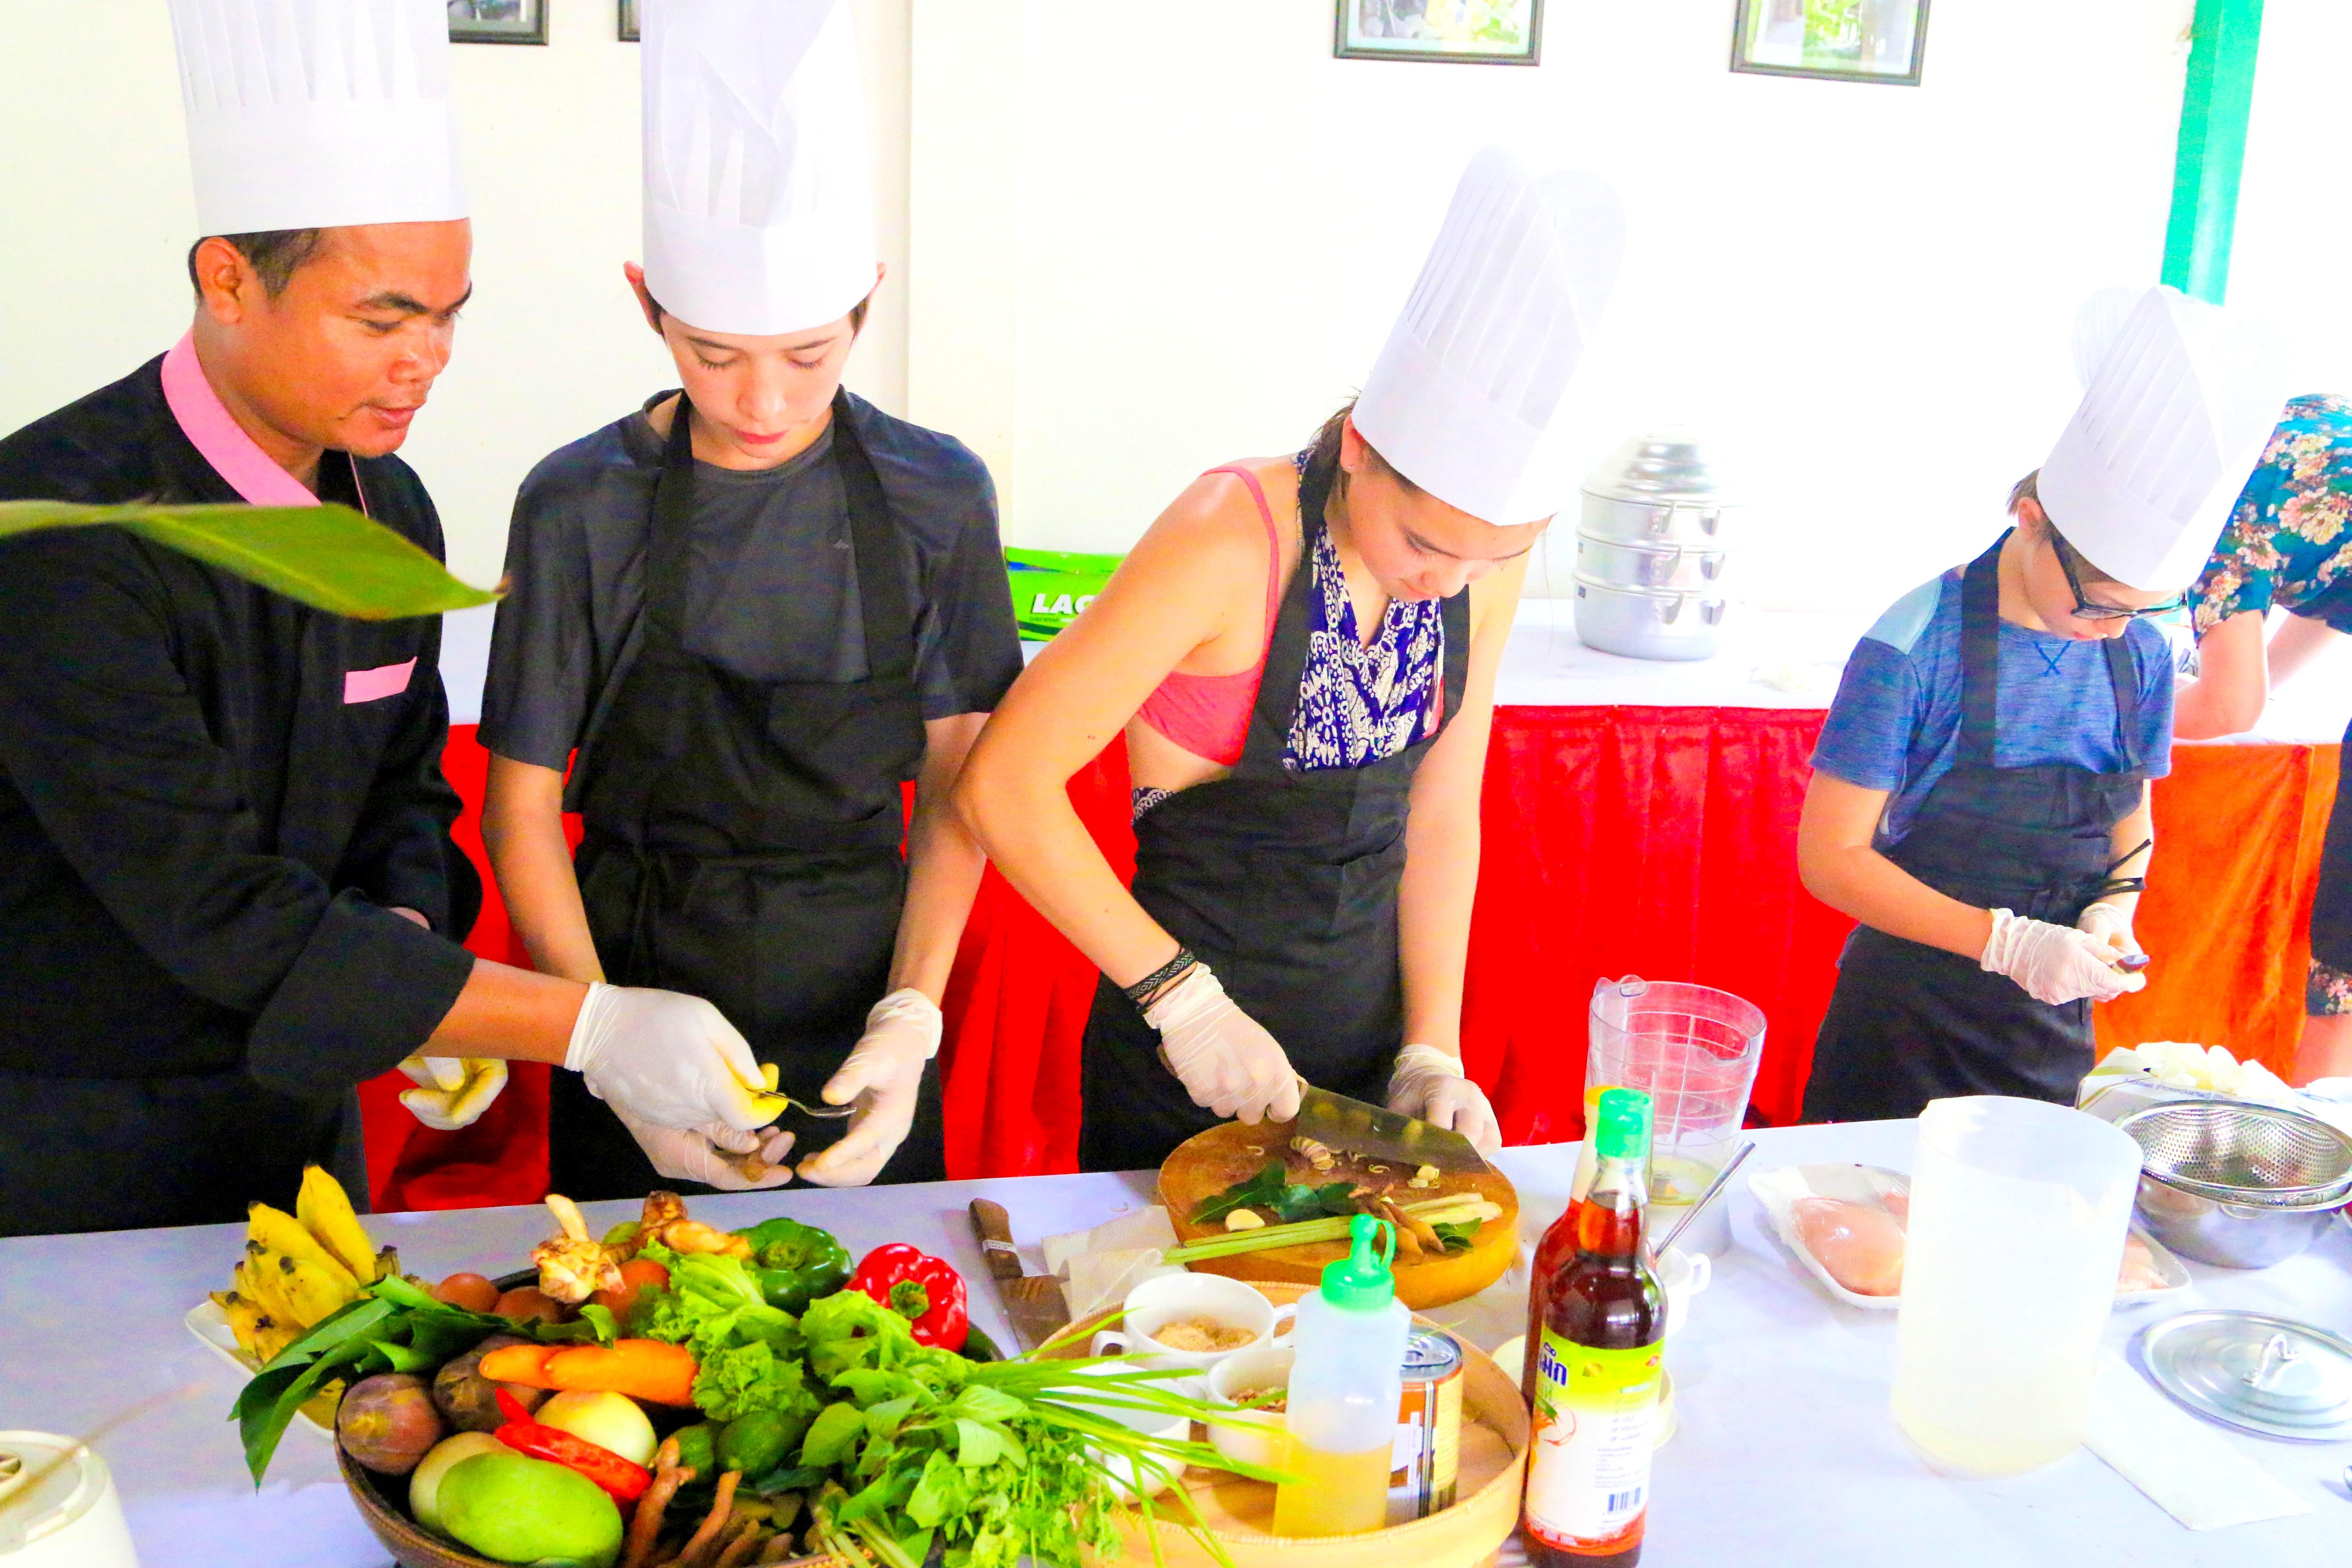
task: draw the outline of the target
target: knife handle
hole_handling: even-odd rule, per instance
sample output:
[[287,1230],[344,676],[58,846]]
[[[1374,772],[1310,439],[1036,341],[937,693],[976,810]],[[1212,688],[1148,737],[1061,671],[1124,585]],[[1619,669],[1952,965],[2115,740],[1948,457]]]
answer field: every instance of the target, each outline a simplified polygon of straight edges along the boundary
[[968,1207],[971,1224],[992,1278],[1000,1281],[1022,1278],[1024,1271],[1012,1237],[1007,1212],[1001,1205],[987,1199],[973,1199]]

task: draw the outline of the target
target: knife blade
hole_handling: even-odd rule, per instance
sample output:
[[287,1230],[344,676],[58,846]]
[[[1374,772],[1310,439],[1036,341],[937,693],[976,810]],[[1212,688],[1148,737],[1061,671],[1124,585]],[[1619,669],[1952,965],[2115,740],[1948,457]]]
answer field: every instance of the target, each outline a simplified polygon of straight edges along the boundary
[[1491,1169],[1466,1137],[1419,1120],[1316,1088],[1303,1088],[1293,1132],[1339,1150],[1417,1167],[1425,1164],[1447,1171],[1479,1173]]
[[971,1228],[981,1247],[1006,1316],[1024,1352],[1034,1351],[1070,1323],[1068,1307],[1057,1278],[1024,1274],[1012,1236],[1006,1209],[988,1199],[973,1199],[968,1207]]

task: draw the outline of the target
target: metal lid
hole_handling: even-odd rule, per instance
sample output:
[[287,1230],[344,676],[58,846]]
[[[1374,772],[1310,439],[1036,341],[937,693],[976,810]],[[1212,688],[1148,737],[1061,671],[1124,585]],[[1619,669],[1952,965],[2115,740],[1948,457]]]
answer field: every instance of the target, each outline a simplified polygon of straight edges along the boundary
[[2310,1324],[2245,1311],[2208,1310],[2185,1313],[2151,1325],[2139,1335],[2137,1349],[2147,1375],[2168,1395],[2192,1410],[2241,1430],[2281,1439],[2330,1443],[2352,1436],[2352,1342]]
[[0,1431],[0,1558],[64,1530],[86,1515],[104,1494],[108,1484],[106,1464],[96,1452],[72,1438],[29,1431]]
[[1712,506],[1736,505],[1736,499],[1724,493],[1723,475],[1711,464],[1700,443],[1689,431],[1667,430],[1632,437],[1588,477],[1581,488],[1586,495],[1638,502],[1661,503],[1683,502]]

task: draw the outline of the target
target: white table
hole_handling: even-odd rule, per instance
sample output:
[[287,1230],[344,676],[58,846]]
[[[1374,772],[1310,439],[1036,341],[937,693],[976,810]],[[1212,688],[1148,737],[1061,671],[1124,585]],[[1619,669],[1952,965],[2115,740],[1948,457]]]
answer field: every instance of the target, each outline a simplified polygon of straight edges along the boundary
[[[1658,1458],[1647,1563],[1672,1564],[2117,1565],[2291,1568],[2345,1562],[2352,1504],[2335,1479],[2352,1460],[2352,1443],[2313,1447],[2224,1436],[2314,1502],[2314,1514],[2200,1534],[2185,1531],[2086,1451],[2027,1477],[1994,1481],[1941,1476],[1905,1447],[1887,1412],[1895,1316],[1838,1306],[1772,1240],[1742,1180],[1729,1195],[1734,1242],[1668,1352],[1678,1392],[1679,1432]],[[226,1415],[239,1378],[181,1327],[182,1313],[226,1279],[241,1242],[236,1226],[0,1240],[0,1427],[86,1432],[138,1400],[179,1387],[187,1392],[103,1437],[147,1568],[377,1565],[386,1561],[343,1495],[326,1439],[299,1424],[284,1440],[268,1488],[255,1495]],[[732,1226],[782,1211],[834,1230],[853,1251],[899,1239],[949,1258],[976,1283],[974,1318],[1010,1345],[964,1215],[975,1195],[1004,1203],[1024,1245],[1149,1201],[1150,1179],[1139,1173],[995,1180],[869,1191],[811,1191],[698,1200],[697,1211]],[[405,1269],[432,1279],[464,1267],[495,1274],[516,1268],[550,1226],[544,1209],[529,1208],[373,1216],[375,1239],[398,1245]],[[2190,1306],[2248,1306],[2352,1331],[2352,1238],[2338,1226],[2309,1254],[2258,1274],[2192,1268]],[[1910,1122],[1759,1131],[1754,1170],[1813,1160],[1856,1159],[1908,1169]],[[1576,1151],[1564,1145],[1507,1151],[1500,1163],[1518,1186],[1530,1237],[1563,1205]],[[1520,1328],[1520,1276],[1441,1315],[1489,1346]],[[2169,1307],[2118,1311],[2108,1334],[2118,1344]],[[634,1212],[634,1204],[588,1205],[594,1229]]]

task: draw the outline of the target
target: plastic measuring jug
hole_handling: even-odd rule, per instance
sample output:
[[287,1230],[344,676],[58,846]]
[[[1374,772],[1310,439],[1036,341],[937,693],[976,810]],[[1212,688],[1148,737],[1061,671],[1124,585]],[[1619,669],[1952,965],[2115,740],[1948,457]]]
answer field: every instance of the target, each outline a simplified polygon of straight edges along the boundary
[[2109,1312],[2141,1167],[2141,1151],[2129,1136],[2106,1122],[2067,1107],[2008,1097],[1975,1096],[1931,1101],[1920,1118],[1912,1178],[1893,1402],[1897,1426],[1929,1458],[1959,1468],[1994,1475],[2020,1473],[2063,1458],[2081,1442],[2103,1327]]
[[[1605,1086],[1641,1089],[1652,1096],[1654,1117],[1649,1187],[1653,1230],[1662,1235],[1706,1189],[1728,1159],[1743,1122],[1765,1037],[1766,1017],[1758,1006],[1725,991],[1688,983],[1652,983],[1630,976],[1597,982],[1591,1007],[1586,1093]],[[1676,1245],[1685,1252],[1718,1253],[1729,1246],[1728,1205],[1717,1204],[1685,1231]]]

